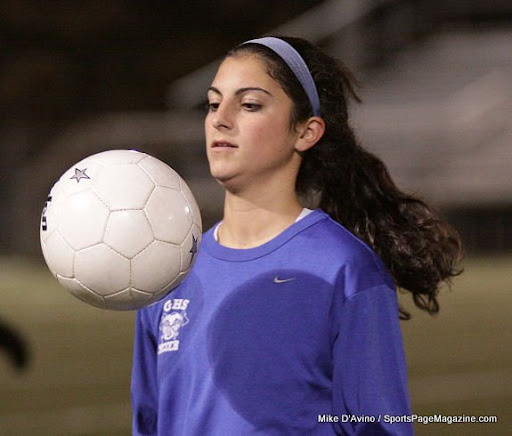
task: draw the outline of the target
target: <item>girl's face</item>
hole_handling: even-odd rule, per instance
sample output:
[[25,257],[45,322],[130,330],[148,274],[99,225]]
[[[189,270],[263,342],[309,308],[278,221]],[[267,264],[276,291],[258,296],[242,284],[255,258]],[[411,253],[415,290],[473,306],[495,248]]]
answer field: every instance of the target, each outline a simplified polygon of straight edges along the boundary
[[235,189],[267,181],[270,177],[295,178],[300,164],[300,156],[295,151],[295,144],[300,134],[291,127],[292,101],[285,93],[277,81],[267,74],[266,65],[257,55],[239,54],[225,59],[218,71],[208,92],[209,109],[205,121],[206,145],[211,174],[226,187]]

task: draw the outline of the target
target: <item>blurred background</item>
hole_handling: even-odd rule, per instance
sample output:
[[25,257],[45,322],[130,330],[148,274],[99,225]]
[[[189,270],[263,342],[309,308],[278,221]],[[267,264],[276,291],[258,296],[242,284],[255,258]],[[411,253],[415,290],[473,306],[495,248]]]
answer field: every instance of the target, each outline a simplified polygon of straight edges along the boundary
[[461,233],[466,247],[465,273],[441,293],[441,313],[434,318],[413,310],[413,319],[402,324],[409,366],[410,388],[414,414],[425,415],[497,415],[498,424],[440,424],[416,425],[417,434],[509,434],[512,423],[512,323],[509,314],[512,303],[512,122],[512,3],[508,0],[384,0],[182,1],[89,0],[58,2],[0,0],[0,319],[0,435],[129,435],[131,426],[129,391],[134,313],[112,313],[86,306],[60,288],[43,263],[39,245],[39,219],[48,191],[62,173],[75,162],[91,154],[113,148],[136,148],[166,161],[184,177],[200,204],[205,230],[221,217],[222,191],[209,176],[204,154],[202,121],[206,90],[223,55],[236,43],[268,32],[308,38],[348,64],[360,79],[363,104],[353,109],[353,121],[362,142],[386,162],[398,185],[432,203]]

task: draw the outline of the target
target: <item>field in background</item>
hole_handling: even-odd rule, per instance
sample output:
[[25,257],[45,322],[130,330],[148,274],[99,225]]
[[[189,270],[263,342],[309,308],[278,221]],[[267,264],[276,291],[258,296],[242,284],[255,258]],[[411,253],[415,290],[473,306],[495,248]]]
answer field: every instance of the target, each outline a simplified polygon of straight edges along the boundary
[[116,312],[104,311],[85,304],[70,295],[57,283],[45,265],[12,258],[0,258],[0,316],[21,331],[29,341],[32,358],[31,365],[25,373],[15,373],[4,357],[0,362],[0,435],[129,435],[131,427],[129,392],[134,314],[130,312]]
[[[30,345],[32,360],[27,372],[17,373],[11,368],[5,354],[0,351],[0,435],[130,435],[131,422],[129,392],[134,314],[104,311],[87,306],[66,293],[51,276],[44,265],[23,259],[0,257],[0,317],[24,334]],[[433,318],[413,310],[413,319],[402,324],[409,368],[410,390],[414,413],[421,415],[498,415],[499,424],[420,424],[416,426],[417,435],[507,435],[512,424],[512,320],[510,313],[512,306],[512,258],[468,259],[465,273],[456,280],[452,290],[443,290],[441,314]],[[406,298],[402,304],[411,307]]]
[[498,424],[417,424],[416,429],[417,435],[509,435],[512,423],[512,319],[510,315],[512,306],[512,258],[469,259],[465,263],[465,272],[454,281],[452,290],[446,289],[441,292],[441,312],[435,317],[412,310],[413,319],[402,324],[402,328],[408,361],[410,390],[413,413],[420,415],[498,415]]

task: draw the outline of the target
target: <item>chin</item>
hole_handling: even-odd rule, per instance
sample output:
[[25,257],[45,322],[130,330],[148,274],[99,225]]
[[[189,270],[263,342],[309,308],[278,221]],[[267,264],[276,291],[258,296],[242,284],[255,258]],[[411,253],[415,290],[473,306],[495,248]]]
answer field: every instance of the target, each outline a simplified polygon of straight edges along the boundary
[[231,193],[236,193],[241,191],[241,184],[239,178],[235,177],[235,175],[229,175],[225,173],[217,173],[211,172],[212,177],[227,191]]
[[221,162],[210,162],[209,168],[211,176],[220,181],[228,180],[235,176],[235,171],[227,165]]
[[228,172],[219,170],[214,168],[210,168],[210,175],[219,183],[223,185],[225,183],[229,181],[232,177]]

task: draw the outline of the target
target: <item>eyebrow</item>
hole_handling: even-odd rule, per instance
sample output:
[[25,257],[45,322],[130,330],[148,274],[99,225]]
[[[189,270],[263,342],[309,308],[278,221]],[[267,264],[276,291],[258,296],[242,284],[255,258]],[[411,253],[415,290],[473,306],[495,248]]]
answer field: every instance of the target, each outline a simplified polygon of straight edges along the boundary
[[[246,92],[253,91],[260,91],[272,96],[272,94],[268,91],[263,88],[257,87],[245,87],[237,90],[235,93],[237,96]],[[213,86],[208,87],[208,92],[212,91],[213,92],[217,94],[222,95],[222,94],[219,89]]]

